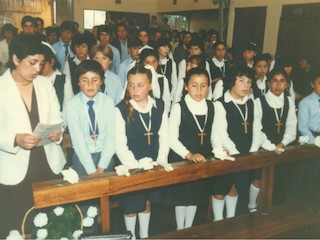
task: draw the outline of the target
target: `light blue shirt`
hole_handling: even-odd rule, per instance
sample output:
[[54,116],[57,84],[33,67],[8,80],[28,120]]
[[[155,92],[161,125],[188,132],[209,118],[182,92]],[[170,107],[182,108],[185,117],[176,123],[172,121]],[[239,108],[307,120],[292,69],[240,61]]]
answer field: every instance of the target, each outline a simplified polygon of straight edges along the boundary
[[121,50],[121,59],[120,61],[122,62],[127,59],[131,57],[130,56],[128,48],[128,39],[126,39],[126,43],[124,45],[123,42],[119,39]]
[[125,84],[125,83],[127,80],[127,74],[130,69],[130,65],[133,64],[133,59],[132,61],[131,57],[128,59],[127,59],[120,64],[118,75],[120,77],[122,85],[122,89],[124,88]]
[[115,108],[112,99],[108,96],[100,92],[99,91],[93,99],[96,102],[92,105],[95,111],[99,133],[96,140],[96,143],[90,135],[90,128],[87,102],[90,100],[83,92],[78,92],[67,104],[67,120],[70,134],[74,150],[85,169],[88,175],[95,172],[96,170],[91,154],[94,153],[101,152],[101,156],[98,165],[98,167],[106,169],[108,166],[116,150],[115,141]]
[[[52,45],[53,48],[56,54],[57,59],[61,65],[60,71],[63,72],[64,68],[65,60],[65,48],[64,44],[66,44],[60,39],[59,41]],[[68,46],[69,58],[73,58],[75,56],[70,47],[71,47],[71,41]]]
[[110,44],[109,43],[109,47],[112,49],[113,55],[112,65],[111,66],[110,71],[115,72],[113,73],[118,74],[119,70],[120,62],[120,53],[118,49]]
[[312,133],[311,131],[316,132],[320,132],[320,101],[319,103],[320,96],[319,96],[314,92],[312,92],[312,93],[300,101],[298,109],[298,129],[301,135],[304,136],[308,136],[309,138],[310,143],[313,143],[315,138]]
[[120,77],[114,73],[110,71],[106,71],[104,75],[105,93],[113,99],[115,105],[119,103],[121,100],[121,95],[123,87],[122,88]]

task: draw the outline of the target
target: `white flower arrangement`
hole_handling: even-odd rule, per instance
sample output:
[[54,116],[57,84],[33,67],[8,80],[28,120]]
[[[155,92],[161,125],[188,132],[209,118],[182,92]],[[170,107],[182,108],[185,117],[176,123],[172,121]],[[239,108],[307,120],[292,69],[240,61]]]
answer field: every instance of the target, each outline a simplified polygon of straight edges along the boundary
[[[39,240],[50,239],[59,239],[63,240],[70,239],[79,239],[83,233],[79,220],[82,221],[82,227],[91,227],[94,223],[94,219],[98,214],[98,210],[96,207],[90,206],[87,211],[85,218],[81,219],[79,212],[76,212],[81,210],[77,207],[77,209],[71,205],[64,208],[60,206],[53,208],[48,214],[40,212],[35,217],[33,221],[36,228],[32,231],[32,238],[35,238]],[[23,240],[23,238],[17,230],[12,230],[7,237],[6,240]]]

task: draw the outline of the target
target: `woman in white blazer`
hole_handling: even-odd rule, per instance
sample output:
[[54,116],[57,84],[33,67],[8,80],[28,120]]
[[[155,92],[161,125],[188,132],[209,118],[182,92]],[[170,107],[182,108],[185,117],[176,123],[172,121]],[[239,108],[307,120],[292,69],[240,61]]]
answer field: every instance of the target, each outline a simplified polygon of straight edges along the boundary
[[61,130],[58,130],[48,136],[50,143],[44,146],[36,147],[41,138],[32,134],[32,133],[38,123],[54,124],[62,122],[62,118],[59,103],[54,89],[49,79],[44,77],[38,76],[44,60],[44,46],[39,38],[36,36],[18,35],[11,43],[9,50],[10,54],[9,61],[9,68],[0,78],[0,195],[0,238],[6,237],[11,229],[19,229],[23,216],[28,209],[33,206],[32,187],[32,183],[51,179],[56,177],[60,173],[64,166],[66,161],[62,150],[59,144],[61,140]]

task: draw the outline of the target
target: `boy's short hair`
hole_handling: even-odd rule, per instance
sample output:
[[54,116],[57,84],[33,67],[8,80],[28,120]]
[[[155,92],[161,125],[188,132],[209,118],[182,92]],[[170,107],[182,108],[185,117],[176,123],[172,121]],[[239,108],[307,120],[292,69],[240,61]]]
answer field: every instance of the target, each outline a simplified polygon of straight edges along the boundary
[[70,48],[75,54],[75,46],[78,46],[83,44],[84,42],[88,47],[88,51],[90,51],[90,50],[95,43],[95,39],[93,35],[92,36],[91,38],[90,33],[88,30],[87,32],[81,33],[79,33],[75,34],[72,40]]
[[289,80],[287,72],[283,69],[281,68],[277,68],[277,67],[273,69],[268,73],[267,74],[267,82],[269,82],[274,76],[279,74],[283,75],[288,83],[289,83]]
[[143,63],[147,57],[152,56],[154,56],[157,60],[158,62],[159,60],[159,56],[157,52],[155,51],[157,50],[151,49],[145,48],[147,49],[143,49],[140,54],[140,63]]
[[105,33],[109,34],[111,38],[113,35],[113,31],[111,27],[107,25],[101,25],[97,27],[97,36],[99,37],[100,34],[104,32]]
[[59,35],[59,28],[58,27],[50,26],[44,29],[46,29],[46,34],[49,35],[52,33],[56,33],[58,37]]
[[85,60],[76,67],[74,74],[75,78],[77,81],[78,82],[81,76],[82,75],[87,73],[88,72],[93,72],[99,75],[101,79],[102,83],[104,80],[104,71],[101,65],[97,61],[91,60]]
[[220,40],[216,41],[212,46],[212,50],[216,50],[214,49],[219,45],[223,45],[227,51],[227,47],[226,43]]
[[237,76],[238,77],[240,77],[245,76],[253,80],[255,75],[254,74],[254,70],[246,66],[237,66],[233,68],[227,73],[225,80],[225,83],[226,89],[230,90],[235,84]]
[[37,24],[35,20],[36,19],[31,16],[27,15],[28,16],[24,16],[21,21],[21,27],[22,27],[24,26],[26,22],[31,22],[36,28]]
[[61,32],[65,30],[72,32],[74,35],[75,31],[75,28],[73,22],[69,21],[65,21],[61,23],[60,28],[60,32]]
[[257,44],[256,43],[251,41],[252,42],[249,42],[244,46],[243,51],[249,50],[250,51],[251,50],[255,52],[257,52]]
[[128,48],[137,47],[142,47],[143,45],[142,41],[138,38],[135,38],[131,39],[128,43]]
[[259,63],[257,62],[265,61],[268,65],[268,60],[267,56],[263,54],[258,54],[260,55],[256,55],[254,58],[254,60],[253,67],[254,67]]
[[101,52],[104,56],[109,58],[112,62],[113,58],[113,52],[111,48],[109,46],[105,45],[97,45],[93,46],[90,52],[90,57],[91,59],[95,56],[97,52]]
[[310,79],[310,83],[315,83],[316,79],[319,78],[320,78],[320,72],[313,72]]

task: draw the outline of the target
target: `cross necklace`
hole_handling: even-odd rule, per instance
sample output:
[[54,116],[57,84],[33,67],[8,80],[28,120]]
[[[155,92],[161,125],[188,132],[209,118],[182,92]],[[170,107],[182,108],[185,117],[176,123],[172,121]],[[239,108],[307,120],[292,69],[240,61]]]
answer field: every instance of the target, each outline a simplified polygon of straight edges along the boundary
[[168,59],[166,58],[165,60],[164,69],[162,69],[163,64],[160,63],[160,69],[163,75],[165,75],[167,70],[167,65]]
[[87,118],[89,123],[89,126],[93,135],[90,136],[93,137],[95,148],[97,144],[96,145],[98,134],[97,136],[96,130],[97,132],[97,119],[98,115],[96,111],[95,113],[95,117],[94,126],[92,125],[88,111],[86,111]]
[[205,119],[204,123],[203,128],[201,128],[198,120],[196,116],[194,116],[196,115],[192,113],[193,117],[200,132],[198,135],[200,138],[200,144],[203,145],[204,136],[206,136],[206,133],[204,131],[206,126],[208,115],[208,113],[205,114]]
[[281,127],[282,125],[281,121],[283,113],[284,106],[282,106],[280,114],[280,115],[279,117],[278,112],[276,108],[274,107],[273,107],[275,114],[275,115],[277,122],[275,124],[277,132],[278,135],[280,132]]
[[243,120],[242,126],[243,124],[244,128],[244,131],[246,135],[248,132],[248,124],[249,126],[248,117],[248,107],[246,102],[245,105],[245,116],[244,116],[242,111],[238,105],[239,104],[237,104],[233,101],[232,101],[237,108]]
[[151,120],[152,110],[150,110],[149,113],[149,119],[148,128],[147,126],[140,112],[139,111],[139,116],[142,123],[146,131],[147,132],[143,135],[147,136],[148,145],[152,144],[151,143],[151,139],[150,138],[152,134],[153,136],[153,133],[149,131],[151,131]]

